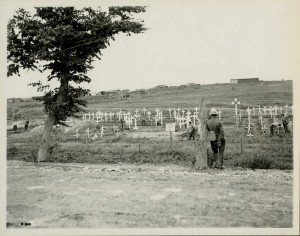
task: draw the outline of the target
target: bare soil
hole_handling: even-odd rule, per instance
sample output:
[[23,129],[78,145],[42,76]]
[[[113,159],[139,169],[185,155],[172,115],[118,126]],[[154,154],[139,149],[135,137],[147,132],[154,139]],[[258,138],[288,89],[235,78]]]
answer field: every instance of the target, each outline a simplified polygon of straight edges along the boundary
[[[7,161],[7,227],[54,228],[90,228],[107,227],[111,228],[152,227],[260,227],[280,227],[284,228],[292,227],[293,196],[292,191],[293,171],[269,170],[252,170],[236,169],[214,170],[209,169],[197,172],[188,167],[169,165],[165,166],[147,165],[131,165],[127,164],[111,165],[42,163],[38,165],[33,163],[17,161]],[[29,222],[30,226],[23,225]]]

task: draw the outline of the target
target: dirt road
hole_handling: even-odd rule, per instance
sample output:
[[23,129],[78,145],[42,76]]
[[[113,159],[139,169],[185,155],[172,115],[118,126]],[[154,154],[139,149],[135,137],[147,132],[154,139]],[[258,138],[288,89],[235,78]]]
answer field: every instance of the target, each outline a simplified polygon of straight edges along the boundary
[[[67,164],[43,164],[38,166],[31,163],[16,161],[7,161],[7,227],[53,228],[70,227],[88,228],[93,227],[110,227],[114,228],[129,227],[292,227],[292,189],[293,175],[292,171],[268,170],[234,170],[230,169],[220,170],[207,170],[200,172],[194,172],[187,167],[174,166],[134,165],[121,164],[117,165]],[[31,224],[24,227],[24,223]]]

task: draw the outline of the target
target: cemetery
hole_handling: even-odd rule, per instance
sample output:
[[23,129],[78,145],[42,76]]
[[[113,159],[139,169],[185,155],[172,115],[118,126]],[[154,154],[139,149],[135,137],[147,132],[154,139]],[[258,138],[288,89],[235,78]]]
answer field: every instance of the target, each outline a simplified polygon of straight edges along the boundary
[[[224,97],[221,102],[205,97],[205,119],[209,119],[208,112],[211,107],[215,107],[224,128],[226,142],[224,170],[204,169],[197,170],[194,164],[199,138],[188,140],[189,122],[198,128],[201,111],[199,101],[190,100],[179,93],[183,102],[174,103],[173,97],[169,98],[163,89],[160,95],[146,94],[135,100],[117,101],[98,103],[90,102],[85,112],[79,114],[78,118],[68,118],[66,127],[58,125],[53,128],[48,161],[39,163],[35,162],[45,118],[38,104],[34,104],[30,107],[16,104],[8,106],[7,137],[8,183],[18,183],[13,192],[9,191],[7,220],[11,223],[11,227],[21,227],[15,222],[20,222],[24,216],[29,217],[33,227],[148,227],[228,227],[244,226],[251,227],[291,227],[292,218],[293,140],[293,122],[294,108],[290,101],[281,98],[279,103],[259,101],[250,103],[241,96]],[[289,133],[285,133],[281,124],[281,113],[289,117]],[[65,203],[77,205],[83,195],[85,200],[79,209],[65,207]],[[211,161],[212,153],[207,141],[207,162]],[[23,215],[19,215],[20,210],[16,206],[21,205],[27,209]],[[275,124],[274,135],[270,137],[270,124]],[[26,119],[30,119],[28,129],[24,130]],[[209,86],[198,88],[210,93]],[[61,194],[55,190],[63,186],[64,190]],[[224,220],[228,214],[231,220]],[[90,209],[87,216],[85,208]],[[45,201],[51,208],[44,206]],[[19,197],[12,197],[17,192]],[[170,203],[175,207],[170,209]],[[264,199],[260,198],[263,192]],[[15,124],[17,129],[12,129]],[[287,193],[282,197],[283,192]]]

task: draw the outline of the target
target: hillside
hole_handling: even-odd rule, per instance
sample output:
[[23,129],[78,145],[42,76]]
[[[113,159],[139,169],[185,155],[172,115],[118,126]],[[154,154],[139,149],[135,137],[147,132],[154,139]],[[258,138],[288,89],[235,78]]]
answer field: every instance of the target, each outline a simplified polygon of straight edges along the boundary
[[[131,92],[128,99],[121,100],[111,96],[110,95],[94,96],[87,97],[88,104],[87,111],[95,111],[100,109],[107,110],[128,110],[146,108],[161,108],[178,107],[186,109],[196,107],[200,98],[204,98],[206,101],[208,106],[221,107],[232,107],[231,103],[235,97],[241,102],[241,108],[245,108],[248,106],[284,106],[285,104],[292,105],[293,103],[293,86],[292,81],[265,81],[257,84],[217,84],[194,86],[181,86],[158,89],[154,89],[148,90],[146,94],[141,94],[137,98],[137,93]],[[12,103],[8,103],[8,114],[13,110],[20,109],[23,114],[28,117],[43,116],[42,108],[42,104],[38,102],[16,102]]]
[[285,105],[286,103],[290,105],[293,103],[293,88],[292,81],[274,81],[270,82],[265,82],[257,84],[218,84],[194,86],[186,86],[149,90],[149,93],[143,94],[138,99],[136,95],[132,95],[128,100],[115,101],[117,100],[108,96],[94,96],[88,98],[89,109],[101,108],[122,109],[132,109],[145,107],[162,108],[174,107],[190,108],[198,105],[198,99],[203,98],[206,100],[208,105],[212,104],[213,106],[220,107],[232,107],[231,103],[235,97],[240,101],[243,106],[264,106]]

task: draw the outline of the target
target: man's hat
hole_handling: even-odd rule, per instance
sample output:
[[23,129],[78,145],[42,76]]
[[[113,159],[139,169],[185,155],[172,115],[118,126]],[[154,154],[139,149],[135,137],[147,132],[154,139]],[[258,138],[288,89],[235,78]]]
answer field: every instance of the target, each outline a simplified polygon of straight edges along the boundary
[[215,108],[211,108],[211,111],[210,109],[209,115],[218,115],[218,113],[216,109]]

